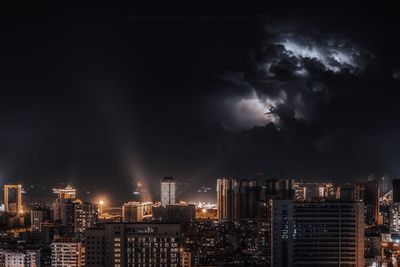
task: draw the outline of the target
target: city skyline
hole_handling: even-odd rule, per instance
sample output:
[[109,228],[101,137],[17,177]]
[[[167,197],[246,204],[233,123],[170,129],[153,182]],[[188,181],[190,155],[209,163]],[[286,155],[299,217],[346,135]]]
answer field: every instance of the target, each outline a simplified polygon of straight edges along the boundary
[[396,262],[400,256],[399,244],[400,206],[398,197],[400,193],[400,180],[387,177],[369,176],[365,182],[339,183],[323,180],[316,182],[299,181],[284,178],[246,179],[223,177],[216,179],[216,203],[189,203],[176,198],[176,179],[166,176],[158,182],[159,197],[149,201],[143,201],[141,195],[142,189],[140,184],[134,199],[125,199],[123,204],[112,203],[110,199],[100,198],[90,201],[80,200],[79,189],[68,185],[51,189],[54,198],[46,202],[36,201],[32,202],[21,196],[24,191],[21,184],[4,184],[4,203],[0,211],[0,229],[3,242],[0,248],[0,265],[8,266],[12,265],[32,267],[39,266],[61,267],[67,264],[78,267],[83,266],[179,266],[304,266],[326,264],[348,264],[358,267]]
[[153,4],[82,2],[77,5],[70,3],[34,1],[1,7],[0,16],[0,267],[309,267],[398,267],[400,262],[400,58],[399,15],[397,4],[350,1],[303,1],[291,2],[267,1],[235,4],[213,3],[212,9],[187,3],[175,7],[169,1],[157,6]]

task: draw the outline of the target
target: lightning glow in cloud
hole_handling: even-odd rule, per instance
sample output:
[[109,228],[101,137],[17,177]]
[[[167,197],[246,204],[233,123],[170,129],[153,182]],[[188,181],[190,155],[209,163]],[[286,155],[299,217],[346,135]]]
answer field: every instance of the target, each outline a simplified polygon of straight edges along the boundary
[[287,97],[286,93],[282,90],[279,95],[274,97],[266,96],[260,96],[254,91],[247,97],[235,99],[230,105],[231,113],[233,116],[233,120],[234,128],[250,128],[256,126],[262,126],[266,124],[271,122],[277,125],[279,124],[279,116],[273,112],[277,107],[285,102]]
[[338,72],[346,67],[355,68],[359,67],[354,60],[351,51],[345,51],[345,49],[340,50],[338,47],[332,47],[327,45],[326,47],[316,45],[312,43],[308,45],[303,45],[293,40],[289,39],[285,39],[281,42],[277,44],[283,45],[288,55],[292,55],[298,58],[312,58],[317,60],[325,66],[325,68],[334,72]]

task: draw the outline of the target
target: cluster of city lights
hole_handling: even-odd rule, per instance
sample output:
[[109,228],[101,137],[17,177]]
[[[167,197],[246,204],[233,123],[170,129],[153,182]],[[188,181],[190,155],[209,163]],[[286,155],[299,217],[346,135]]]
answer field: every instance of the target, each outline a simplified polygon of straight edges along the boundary
[[198,203],[194,203],[196,207],[196,208],[205,209],[215,209],[217,208],[217,204],[213,203],[205,202],[196,202]]

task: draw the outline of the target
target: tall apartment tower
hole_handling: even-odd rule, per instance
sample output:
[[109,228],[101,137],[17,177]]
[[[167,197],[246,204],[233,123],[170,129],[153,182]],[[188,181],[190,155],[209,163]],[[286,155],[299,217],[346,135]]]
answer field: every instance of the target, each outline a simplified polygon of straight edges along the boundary
[[164,177],[161,181],[161,205],[165,207],[165,206],[170,205],[175,205],[176,201],[175,200],[176,188],[176,184],[173,178],[171,177]]
[[219,220],[233,220],[237,218],[237,205],[238,183],[236,179],[224,177],[217,179],[217,186],[216,190],[217,194],[217,202],[218,208],[217,212]]
[[225,177],[217,179],[217,193],[218,215],[219,220],[253,219],[256,217],[258,212],[257,207],[263,197],[262,189],[256,180],[238,180],[231,178],[226,178]]
[[373,176],[368,177],[368,182],[364,183],[364,199],[363,197],[366,212],[365,213],[365,220],[366,224],[371,225],[376,224],[378,223],[379,211],[379,185],[377,177]]
[[8,185],[4,185],[4,201],[5,211],[7,212],[11,212],[18,213],[22,212],[22,195],[21,197],[22,189],[22,185],[14,185],[6,184]]
[[272,242],[271,259],[271,266],[294,266],[298,267],[315,266],[351,266],[360,267],[364,266],[364,206],[362,202],[341,202],[337,201],[327,202],[294,202],[290,200],[278,200],[272,200],[272,224],[271,238]]
[[86,229],[94,227],[95,225],[98,221],[98,209],[97,205],[85,202],[78,201],[74,201],[74,231],[77,232],[83,233]]
[[238,213],[237,215],[238,219],[254,219],[258,214],[257,208],[263,198],[262,193],[262,188],[256,180],[239,180],[238,197]]
[[400,202],[400,179],[394,179],[392,183],[393,183],[393,202]]

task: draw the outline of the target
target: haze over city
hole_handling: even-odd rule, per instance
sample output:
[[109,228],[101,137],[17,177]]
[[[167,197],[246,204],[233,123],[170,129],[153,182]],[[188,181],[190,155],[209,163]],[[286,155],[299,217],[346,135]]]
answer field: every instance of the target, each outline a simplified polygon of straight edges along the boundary
[[32,6],[3,11],[1,54],[2,65],[0,119],[0,176],[3,182],[21,182],[36,195],[42,194],[43,186],[51,188],[60,183],[72,183],[86,191],[129,196],[137,182],[152,184],[168,174],[195,188],[203,186],[211,187],[218,176],[237,176],[253,178],[260,172],[269,177],[280,177],[282,172],[293,178],[315,181],[320,178],[343,181],[361,180],[371,174],[398,176],[399,144],[398,137],[399,58],[396,15],[381,9],[373,10],[368,5],[348,4],[345,9],[339,5],[328,12],[316,4],[311,10],[295,4],[287,13],[272,5],[265,9],[245,8],[241,13],[234,7],[216,13],[192,9],[179,14],[153,13],[147,9],[97,6],[79,9]]

